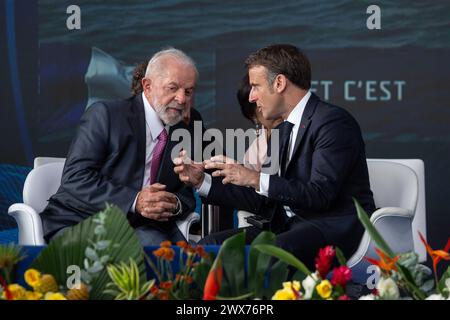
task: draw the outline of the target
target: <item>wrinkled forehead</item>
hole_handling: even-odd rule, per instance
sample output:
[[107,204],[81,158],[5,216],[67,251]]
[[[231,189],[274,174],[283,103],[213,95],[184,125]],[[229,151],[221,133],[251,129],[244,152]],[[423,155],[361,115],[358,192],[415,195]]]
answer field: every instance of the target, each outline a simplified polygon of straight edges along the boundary
[[181,86],[188,88],[192,88],[195,87],[197,80],[197,74],[195,68],[191,64],[181,60],[169,57],[161,61],[161,74],[160,79],[165,83],[175,82]]

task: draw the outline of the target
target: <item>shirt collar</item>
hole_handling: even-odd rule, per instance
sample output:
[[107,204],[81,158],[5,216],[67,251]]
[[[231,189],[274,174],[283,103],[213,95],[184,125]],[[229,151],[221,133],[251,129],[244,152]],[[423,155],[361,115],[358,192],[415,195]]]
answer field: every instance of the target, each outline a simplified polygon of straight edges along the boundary
[[286,120],[293,124],[295,125],[293,126],[297,126],[300,124],[303,113],[304,110],[309,99],[311,95],[311,91],[308,90],[308,91],[291,112]]
[[152,140],[156,140],[159,135],[165,127],[157,114],[153,108],[148,101],[143,91],[142,96],[142,97],[144,104],[145,118],[148,129],[149,128],[151,135]]

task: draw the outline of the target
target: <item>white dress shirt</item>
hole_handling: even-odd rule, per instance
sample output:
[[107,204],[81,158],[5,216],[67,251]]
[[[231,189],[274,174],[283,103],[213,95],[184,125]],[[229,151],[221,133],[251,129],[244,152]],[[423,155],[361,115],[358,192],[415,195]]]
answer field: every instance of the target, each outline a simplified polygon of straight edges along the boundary
[[[302,99],[298,103],[288,116],[288,118],[284,121],[288,121],[294,125],[291,132],[289,144],[288,149],[289,154],[287,163],[289,163],[292,156],[293,150],[297,136],[304,110],[309,99],[312,93],[309,90]],[[258,193],[264,196],[268,197],[269,188],[270,174],[260,172],[260,182],[259,189]],[[203,182],[197,191],[201,196],[206,197],[209,193],[212,183],[212,179],[209,174],[205,173],[204,181]],[[290,217],[294,215],[292,211],[288,206],[284,206],[287,215]]]
[[[144,176],[142,184],[142,189],[146,186],[150,185],[151,169],[151,164],[154,150],[158,141],[158,137],[164,128],[169,133],[169,126],[165,127],[163,123],[153,108],[148,101],[143,92],[142,97],[144,104],[144,108],[146,124],[146,146],[145,157]],[[134,214],[135,208],[138,196],[136,196],[135,200],[131,209]],[[182,209],[181,208],[181,204],[178,198],[178,208]],[[178,213],[182,211],[179,209]]]

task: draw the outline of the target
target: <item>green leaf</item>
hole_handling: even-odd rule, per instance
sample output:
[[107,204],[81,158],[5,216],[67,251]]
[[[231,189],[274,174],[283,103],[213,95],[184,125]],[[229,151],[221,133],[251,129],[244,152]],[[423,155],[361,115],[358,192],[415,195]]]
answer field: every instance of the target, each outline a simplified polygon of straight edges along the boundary
[[255,291],[255,298],[262,298],[263,295],[264,281],[270,261],[272,257],[261,252],[255,248],[256,245],[263,244],[270,244],[275,245],[276,241],[275,234],[271,232],[263,231],[255,238],[250,247],[248,258],[248,287],[250,291]]
[[288,272],[288,268],[287,264],[282,261],[277,261],[270,269],[268,284],[267,288],[264,289],[264,293],[263,294],[265,299],[271,299],[273,294],[278,290],[281,289],[281,284],[287,280]]
[[[32,267],[44,273],[52,274],[60,285],[66,284],[67,277],[71,275],[66,272],[68,266],[75,265],[83,267],[83,261],[85,258],[85,250],[96,237],[95,230],[98,226],[94,219],[104,219],[104,223],[105,234],[101,236],[105,240],[109,240],[116,245],[106,252],[110,257],[109,263],[115,264],[121,261],[127,261],[131,258],[135,260],[138,266],[140,275],[145,279],[145,267],[142,248],[134,231],[129,224],[124,213],[117,207],[108,205],[104,211],[93,216],[70,228],[60,236],[51,241],[49,245],[42,250],[40,254],[33,263]],[[99,273],[92,277],[90,299],[107,299],[111,297],[103,292],[110,279],[105,267]]]
[[346,266],[347,264],[347,262],[343,253],[338,247],[335,247],[336,256],[340,265],[342,266]]
[[410,272],[407,268],[397,263],[398,271],[401,275],[406,284],[407,288],[407,290],[411,292],[416,298],[421,299],[425,299],[426,295],[419,289],[415,282],[415,281]]
[[255,248],[264,253],[272,256],[277,258],[286,263],[298,269],[298,270],[306,275],[310,275],[311,273],[307,267],[293,255],[290,253],[282,249],[272,245],[256,245]]
[[[390,258],[394,258],[395,254],[376,229],[371,222],[367,214],[355,198],[353,198],[357,211],[358,216],[361,222],[369,234],[372,239],[382,251],[384,251]],[[409,291],[416,297],[420,299],[425,299],[425,295],[417,286],[413,277],[408,269],[397,262],[396,264],[399,273],[405,282],[406,288]]]
[[373,225],[370,220],[370,219],[364,209],[363,209],[355,198],[353,198],[357,210],[357,214],[359,219],[372,239],[377,245],[380,249],[384,251],[390,258],[394,258],[395,256],[394,252],[393,252],[389,246],[385,241],[378,231]]
[[438,284],[439,288],[439,291],[442,292],[446,287],[445,281],[450,278],[450,266],[449,266],[446,271],[442,274],[441,278]]
[[241,232],[231,237],[224,241],[220,249],[215,262],[219,259],[222,261],[223,275],[222,286],[220,292],[221,296],[228,296],[232,297],[239,296],[245,293],[244,291],[245,277],[245,233]]

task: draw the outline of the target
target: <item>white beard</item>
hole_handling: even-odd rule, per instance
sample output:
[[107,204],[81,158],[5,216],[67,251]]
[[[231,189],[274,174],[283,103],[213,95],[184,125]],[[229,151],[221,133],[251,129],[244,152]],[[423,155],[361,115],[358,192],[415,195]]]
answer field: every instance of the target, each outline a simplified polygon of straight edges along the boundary
[[[173,126],[180,122],[182,120],[183,116],[183,112],[184,108],[174,101],[170,103],[167,105],[163,105],[159,104],[156,97],[152,103],[152,104],[156,113],[157,113],[160,119],[162,120],[165,125]],[[178,110],[180,111],[178,112],[174,111],[168,108],[174,108]]]

